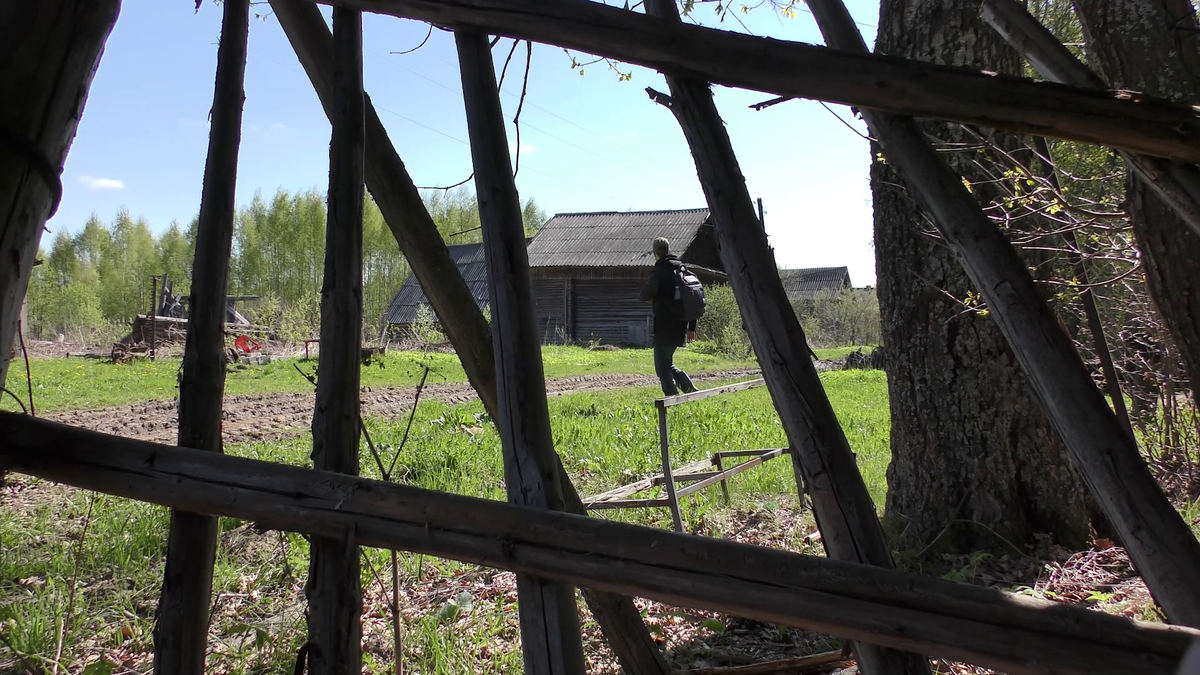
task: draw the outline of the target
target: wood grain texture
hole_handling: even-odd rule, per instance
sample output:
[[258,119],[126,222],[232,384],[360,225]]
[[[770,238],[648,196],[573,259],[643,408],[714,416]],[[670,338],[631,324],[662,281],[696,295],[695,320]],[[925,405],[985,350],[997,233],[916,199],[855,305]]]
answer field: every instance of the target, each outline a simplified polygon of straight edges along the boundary
[[[368,98],[364,98],[367,138],[365,161],[365,180],[387,223],[432,304],[469,379],[492,418],[499,419],[495,364],[490,330],[425,207],[414,184]],[[622,666],[629,672],[669,675],[671,671],[630,599],[585,589],[583,594]],[[332,91],[332,38],[316,4],[302,0],[271,0],[270,4],[329,116],[334,99]],[[569,512],[585,516],[586,512],[559,461],[559,475]]]
[[[717,233],[721,256],[764,377],[790,444],[798,495],[802,495],[807,483],[815,517],[829,557],[891,568],[892,561],[876,512],[850,447],[808,353],[806,336],[793,312],[755,206],[749,194],[735,154],[706,82],[667,74],[672,100],[670,106],[688,142]],[[870,675],[925,674],[929,668],[921,656],[860,643],[855,650],[864,672]],[[647,0],[647,12],[672,22],[680,22],[674,0]]]
[[[316,403],[312,422],[314,468],[355,476],[359,473],[360,414],[360,357],[362,326],[362,256],[364,184],[364,110],[361,12],[336,7],[333,16],[333,105],[324,276],[321,297],[321,352],[317,370]],[[309,605],[307,614],[310,648],[308,664],[309,675],[358,675],[361,671],[361,594],[359,550],[350,530],[322,534],[311,539],[309,575],[305,589]]]
[[[481,401],[495,420],[497,413],[494,358],[488,325],[475,303],[402,160],[395,149],[368,95],[364,103],[366,123],[365,181],[399,247],[419,281]],[[270,0],[270,5],[306,72],[329,117],[334,107],[332,38],[317,6],[304,0]]]
[[[495,71],[488,40],[485,34],[471,31],[455,31],[487,267],[500,418],[496,419],[503,452],[505,482],[510,503],[560,511],[565,507],[550,422],[528,256],[520,200],[513,177]],[[531,675],[584,674],[584,661],[574,591],[570,585],[526,574],[516,575],[525,672]]]
[[[1114,527],[1149,588],[1172,621],[1200,627],[1200,550],[1200,543],[1169,502],[1142,459],[1134,439],[1125,432],[1088,373],[1069,338],[1038,293],[1031,274],[1009,242],[984,215],[959,178],[942,162],[911,118],[869,111],[863,113],[874,136],[881,142],[889,163],[897,167],[909,190],[913,191],[948,244],[954,249],[1021,364],[1044,411],[1067,446],[1073,462]],[[828,43],[846,50],[867,50],[860,34],[840,0],[811,0],[809,4]]]
[[110,436],[11,413],[0,413],[0,463],[8,469],[101,492],[197,512],[251,520],[265,527],[330,537],[352,530],[355,544],[413,551],[562,580],[574,584],[792,626],[978,664],[1011,673],[1060,674],[1172,674],[1198,630],[1142,622],[984,588],[870,566],[708,538],[378,482],[356,477]]
[[[1102,79],[1077,58],[1022,6],[1012,0],[985,0],[981,8],[981,16],[1047,80],[1076,87],[1103,90],[1109,88]],[[1200,170],[1195,165],[1175,163],[1137,153],[1121,152],[1122,157],[1139,178],[1196,234],[1200,236]]]
[[667,72],[685,73],[715,83],[781,95],[817,99],[899,114],[952,121],[1111,146],[1184,161],[1200,162],[1200,115],[1188,105],[1168,102],[1132,92],[1099,92],[866,53],[855,53],[689,25],[674,25],[655,18],[584,0],[560,0],[550,3],[534,0],[328,0],[329,4],[348,6],[365,11],[421,20],[452,28],[469,28],[571,48]]
[[86,103],[87,95],[106,42],[119,13],[120,0],[46,0],[42,2],[0,2],[0,98],[0,189],[0,306],[0,385],[6,381],[10,352],[16,341],[17,326],[43,228],[61,187],[51,184],[15,146],[28,144],[30,152],[38,154],[47,174],[60,174]]
[[[225,0],[224,5],[208,151],[204,175],[193,267],[188,329],[179,388],[179,445],[222,453],[222,410],[226,361],[225,334],[226,297],[235,214],[235,195],[244,98],[244,81],[249,29],[249,0]],[[156,615],[154,672],[161,675],[202,675],[204,670],[218,521],[210,516],[174,510],[171,516],[162,589]]]

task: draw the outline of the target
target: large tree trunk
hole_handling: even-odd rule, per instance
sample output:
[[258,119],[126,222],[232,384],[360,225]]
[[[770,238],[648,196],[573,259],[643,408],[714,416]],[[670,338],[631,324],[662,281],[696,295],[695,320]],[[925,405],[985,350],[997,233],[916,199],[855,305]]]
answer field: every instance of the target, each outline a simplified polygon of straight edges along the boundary
[[[1185,102],[1200,102],[1200,44],[1196,39],[1198,28],[1195,11],[1188,0],[1073,0],[1084,31],[1089,62],[1112,87],[1132,89]],[[1180,218],[1141,181],[1131,180],[1128,186],[1128,208],[1143,261],[1149,292],[1182,356],[1190,381],[1194,400],[1200,400],[1200,271],[1200,237],[1186,227]]]
[[[1035,402],[1022,371],[994,320],[966,310],[957,301],[975,290],[950,249],[923,231],[931,229],[894,169],[877,158],[872,169],[878,285],[892,421],[892,461],[888,473],[887,517],[895,533],[904,532],[899,545],[921,549],[937,540],[938,547],[953,551],[1002,550],[1029,542],[1035,532],[1047,532],[1066,545],[1082,545],[1089,536],[1089,517],[1082,483],[1070,465],[1066,450]],[[876,51],[938,63],[1019,73],[1019,59],[980,20],[975,8],[944,0],[884,0]],[[953,168],[973,184],[973,193],[983,202],[990,200],[984,176],[965,153],[948,157]],[[940,123],[925,125],[926,132],[946,141],[965,140],[959,127]],[[996,138],[1007,146],[1017,139]]]
[[119,0],[44,0],[40,2],[6,2],[0,3],[0,114],[0,260],[0,386],[5,382],[11,348],[17,335],[17,325],[44,224],[57,207],[62,191],[59,178],[105,44],[119,13]]

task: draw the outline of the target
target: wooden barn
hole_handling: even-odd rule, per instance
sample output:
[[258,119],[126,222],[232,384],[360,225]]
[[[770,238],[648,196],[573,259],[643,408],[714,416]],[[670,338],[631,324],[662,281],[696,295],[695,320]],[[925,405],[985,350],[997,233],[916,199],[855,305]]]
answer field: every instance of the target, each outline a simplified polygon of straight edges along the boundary
[[842,290],[851,288],[851,283],[848,268],[844,267],[829,267],[779,270],[779,274],[789,301],[793,302],[803,299],[810,299],[823,291],[837,292]]
[[706,285],[727,281],[718,253],[716,236],[707,209],[616,212],[559,214],[548,221],[529,244],[529,255],[540,333],[544,342],[597,341],[610,344],[649,345],[651,308],[637,297],[649,277],[655,260],[650,248],[654,237],[663,236],[671,242],[672,249]]
[[[650,344],[651,307],[637,298],[655,262],[650,249],[654,237],[664,236],[672,243],[672,250],[707,284],[726,282],[708,209],[689,209],[639,212],[611,212],[559,214],[550,219],[530,242],[528,248],[539,333],[543,343],[595,341],[608,344],[640,346]],[[481,309],[488,305],[486,266],[481,243],[449,246],[452,256]],[[420,306],[429,304],[415,276],[409,276],[382,319],[392,330],[412,328]]]

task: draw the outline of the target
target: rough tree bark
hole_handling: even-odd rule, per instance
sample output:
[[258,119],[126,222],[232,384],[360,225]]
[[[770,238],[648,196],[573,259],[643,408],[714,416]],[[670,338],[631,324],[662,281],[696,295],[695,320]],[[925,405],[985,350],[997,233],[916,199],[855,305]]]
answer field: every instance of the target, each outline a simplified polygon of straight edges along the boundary
[[120,0],[45,0],[41,2],[0,2],[0,102],[0,220],[0,339],[0,386],[4,383],[21,310],[44,225],[56,209],[63,190],[59,178],[105,44],[119,13]]
[[[321,350],[317,373],[316,405],[312,422],[314,468],[352,475],[359,474],[360,406],[359,396],[362,317],[362,219],[364,196],[364,110],[361,12],[335,7],[333,15],[333,82],[332,131],[325,260],[321,304]],[[360,552],[350,529],[338,536],[313,536],[307,585],[309,641],[308,672],[312,675],[358,675],[361,671],[361,619]]]
[[[1043,298],[1028,267],[1000,230],[986,216],[961,178],[939,157],[913,118],[863,110],[864,120],[932,219],[938,231],[959,256],[1021,364],[1042,407],[1069,448],[1074,466],[1079,469],[1154,595],[1172,621],[1200,626],[1200,587],[1194,571],[1200,568],[1200,544],[1150,473],[1133,438],[1126,433],[1099,392],[1064,328]],[[809,0],[823,33],[842,49],[866,52],[860,33],[840,0]]]
[[[1035,532],[1047,532],[1066,545],[1084,545],[1089,534],[1089,520],[1083,485],[1071,466],[1065,448],[1032,397],[1021,367],[993,319],[965,310],[956,300],[977,292],[953,252],[943,242],[927,235],[928,223],[893,167],[879,159],[880,147],[873,143],[872,183],[878,287],[892,423],[892,460],[888,472],[887,517],[907,548],[921,549],[935,540],[948,551],[999,550],[1028,543]],[[975,8],[945,0],[886,0],[881,4],[877,51],[945,64],[1019,72],[1020,60],[981,20]],[[944,155],[953,169],[975,185],[987,179],[966,154]],[[925,132],[945,141],[964,141],[959,127],[938,123],[923,125]],[[984,185],[971,189],[982,204],[995,196]]]
[[[1073,0],[1086,40],[1086,52],[1091,66],[1113,87],[1126,88],[1185,102],[1200,102],[1200,30],[1193,5],[1186,0]],[[1144,267],[1149,292],[1182,356],[1189,377],[1193,400],[1200,401],[1200,272],[1200,236],[1187,228],[1179,217],[1141,181],[1130,178],[1127,185],[1128,208]]]
[[[180,380],[178,445],[222,453],[222,414],[225,371],[224,331],[226,308],[226,295],[235,213],[235,192],[244,98],[244,81],[249,25],[249,0],[225,0],[207,159],[205,169],[194,260],[188,331]],[[201,675],[204,671],[218,520],[211,516],[173,510],[170,523],[162,590],[154,630],[155,647],[154,672],[163,675]]]

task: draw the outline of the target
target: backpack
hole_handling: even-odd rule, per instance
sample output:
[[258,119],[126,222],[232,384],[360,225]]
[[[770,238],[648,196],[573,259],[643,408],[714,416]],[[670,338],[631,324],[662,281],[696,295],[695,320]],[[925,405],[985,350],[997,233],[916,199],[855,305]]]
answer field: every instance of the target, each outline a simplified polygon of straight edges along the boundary
[[673,270],[675,285],[673,300],[673,313],[680,319],[687,322],[696,321],[704,315],[706,307],[704,289],[699,279],[682,265],[677,265]]

